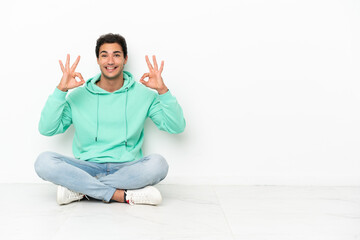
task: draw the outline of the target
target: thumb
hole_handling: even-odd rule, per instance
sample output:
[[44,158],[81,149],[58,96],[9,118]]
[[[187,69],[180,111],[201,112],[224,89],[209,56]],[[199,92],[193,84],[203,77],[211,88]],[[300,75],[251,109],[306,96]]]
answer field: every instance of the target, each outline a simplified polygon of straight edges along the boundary
[[140,78],[139,82],[146,86],[148,86],[148,82],[144,80],[145,78],[149,77],[149,73],[144,73],[142,77]]
[[140,83],[141,83],[146,86],[148,87],[148,82],[142,79],[140,79]]

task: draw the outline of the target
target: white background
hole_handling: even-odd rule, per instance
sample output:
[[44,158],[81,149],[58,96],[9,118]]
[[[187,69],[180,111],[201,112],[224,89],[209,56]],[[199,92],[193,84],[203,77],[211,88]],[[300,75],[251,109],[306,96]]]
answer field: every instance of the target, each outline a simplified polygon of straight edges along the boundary
[[360,185],[360,73],[360,1],[295,0],[251,1],[224,0],[220,1],[169,1],[161,0],[145,1],[76,1],[14,0],[0,3],[1,49],[0,65],[1,69],[0,168],[0,182],[42,182],[33,171],[33,163],[40,152],[48,150],[70,155],[74,129],[70,128],[67,133],[53,137],[40,136],[37,129],[41,109],[61,78],[58,59],[65,60],[66,54],[70,53],[73,61],[78,54],[82,56],[77,70],[87,79],[99,72],[95,55],[95,42],[100,35],[111,32],[121,34],[127,39],[129,60],[125,70],[132,72],[137,80],[148,70],[143,56],[154,54],[165,61],[163,76],[165,82],[182,105],[187,123],[185,132],[177,136],[158,131],[150,120],[146,125],[145,154],[156,152],[164,155],[170,163],[170,171],[166,183],[215,184],[352,185]]

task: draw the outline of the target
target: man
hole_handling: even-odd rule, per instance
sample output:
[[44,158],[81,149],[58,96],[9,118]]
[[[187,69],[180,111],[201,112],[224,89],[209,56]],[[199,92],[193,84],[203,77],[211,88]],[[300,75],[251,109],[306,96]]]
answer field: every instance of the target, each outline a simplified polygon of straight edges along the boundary
[[[74,124],[75,132],[73,143],[73,153],[75,158],[65,156],[52,152],[45,152],[39,155],[35,163],[35,169],[40,178],[58,184],[57,201],[60,205],[79,200],[87,196],[107,202],[126,202],[130,204],[144,204],[157,205],[161,203],[162,199],[160,192],[153,186],[165,178],[168,171],[168,164],[162,156],[155,154],[144,157],[141,149],[144,137],[144,125],[146,118],[150,117],[159,129],[172,133],[181,133],[186,126],[181,107],[165,85],[161,75],[164,65],[163,60],[159,68],[154,55],[153,66],[146,55],[145,59],[150,72],[144,74],[139,81],[143,84],[135,82],[131,73],[123,70],[128,58],[126,40],[118,34],[107,34],[102,36],[97,40],[96,51],[97,62],[102,73],[85,82],[81,74],[75,71],[80,59],[80,55],[70,68],[70,58],[68,54],[65,65],[59,60],[63,75],[60,82],[48,99],[42,111],[39,126],[40,133],[46,136],[50,136],[65,132],[71,124]],[[68,94],[69,89],[75,90]]]

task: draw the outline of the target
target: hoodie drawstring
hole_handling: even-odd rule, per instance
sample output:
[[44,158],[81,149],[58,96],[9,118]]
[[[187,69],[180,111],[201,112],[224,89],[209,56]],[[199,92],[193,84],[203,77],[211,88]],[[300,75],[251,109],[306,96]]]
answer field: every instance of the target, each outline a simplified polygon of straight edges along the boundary
[[128,87],[125,88],[126,92],[125,105],[125,109],[124,113],[126,114],[124,114],[125,120],[125,148],[127,148],[127,137],[128,133],[127,124],[127,109],[128,93]]
[[99,121],[99,95],[97,92],[97,114],[96,129],[96,133],[95,142],[97,142],[98,137]]

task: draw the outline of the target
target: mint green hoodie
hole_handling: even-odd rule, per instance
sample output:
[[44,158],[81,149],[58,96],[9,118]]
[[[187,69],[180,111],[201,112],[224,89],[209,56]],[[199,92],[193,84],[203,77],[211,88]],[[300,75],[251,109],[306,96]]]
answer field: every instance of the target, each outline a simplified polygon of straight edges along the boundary
[[78,87],[66,96],[68,92],[63,92],[56,88],[52,95],[50,95],[42,111],[39,126],[40,133],[47,136],[51,136],[56,134],[65,132],[71,124],[74,124],[75,132],[73,143],[73,153],[76,158],[81,160],[97,162],[127,162],[142,158],[143,154],[141,149],[144,138],[144,124],[147,117],[150,117],[157,127],[162,130],[172,133],[181,133],[185,127],[185,122],[181,108],[176,99],[170,92],[160,95],[139,83],[135,82],[131,73],[124,71],[124,85],[118,90],[111,93],[104,90],[95,84],[100,79],[101,73],[88,80],[83,87]]

